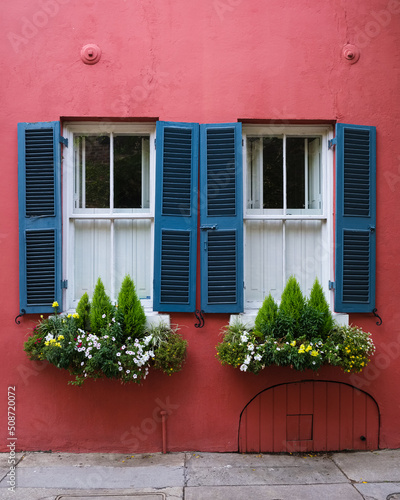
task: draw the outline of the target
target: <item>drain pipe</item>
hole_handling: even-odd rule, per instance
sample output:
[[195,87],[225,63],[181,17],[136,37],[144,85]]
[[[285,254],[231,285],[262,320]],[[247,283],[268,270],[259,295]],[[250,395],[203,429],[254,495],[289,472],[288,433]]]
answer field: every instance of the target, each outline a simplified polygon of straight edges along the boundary
[[162,453],[165,454],[167,453],[166,433],[166,421],[167,411],[164,410],[160,412],[161,417],[162,429]]

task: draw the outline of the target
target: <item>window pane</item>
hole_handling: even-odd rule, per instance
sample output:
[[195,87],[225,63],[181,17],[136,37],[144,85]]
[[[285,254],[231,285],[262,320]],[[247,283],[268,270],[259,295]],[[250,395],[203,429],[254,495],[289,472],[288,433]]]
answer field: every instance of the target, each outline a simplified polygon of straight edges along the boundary
[[275,300],[279,300],[283,289],[283,261],[282,257],[283,249],[283,221],[265,220],[248,220],[246,223],[245,276],[246,284],[245,295],[247,307],[251,308],[253,304],[259,305],[270,292]]
[[115,240],[114,244],[115,262],[115,285],[116,295],[119,291],[124,277],[128,274],[134,281],[137,294],[140,299],[149,299],[151,295],[151,268],[152,258],[151,235],[151,220],[116,220],[114,224],[114,234]]
[[110,140],[109,136],[74,136],[75,170],[75,205],[79,208],[109,208],[110,192]]
[[321,176],[321,140],[318,136],[317,138],[312,138],[308,140],[308,209],[317,209],[322,210],[322,199]]
[[316,278],[322,283],[322,266],[329,264],[329,249],[323,245],[322,236],[322,221],[318,220],[304,221],[286,221],[286,242],[285,246],[286,252],[286,267],[285,272],[286,276],[286,280],[293,274],[300,284],[303,294],[309,295],[314,282]]
[[74,242],[75,246],[74,257],[74,297],[77,301],[86,291],[91,298],[98,278],[101,278],[108,294],[111,289],[111,275],[110,262],[111,240],[110,236],[111,222],[102,220],[77,220],[74,222],[75,228],[75,235]]
[[141,136],[114,136],[114,208],[149,208],[149,184],[148,180],[149,170],[149,138]]
[[270,209],[283,208],[283,139],[278,137],[263,137],[263,209]]
[[288,137],[286,143],[286,152],[287,200],[287,209],[304,209],[305,207],[305,138],[293,138]]

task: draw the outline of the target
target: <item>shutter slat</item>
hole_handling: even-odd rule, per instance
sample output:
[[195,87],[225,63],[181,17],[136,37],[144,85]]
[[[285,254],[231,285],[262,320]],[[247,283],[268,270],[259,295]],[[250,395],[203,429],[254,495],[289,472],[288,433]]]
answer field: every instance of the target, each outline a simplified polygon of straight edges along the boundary
[[371,312],[375,306],[375,230],[376,218],[375,214],[376,200],[375,188],[376,156],[376,128],[342,124],[338,124],[336,130],[337,140],[336,161],[337,185],[336,202],[336,221],[335,310],[339,312]]

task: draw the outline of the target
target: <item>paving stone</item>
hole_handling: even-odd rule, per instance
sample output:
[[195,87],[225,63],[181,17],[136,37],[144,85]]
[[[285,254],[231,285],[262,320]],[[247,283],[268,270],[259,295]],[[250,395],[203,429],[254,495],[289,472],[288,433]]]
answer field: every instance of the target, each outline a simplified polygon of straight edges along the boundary
[[[77,488],[89,490],[99,488],[160,488],[178,486],[183,486],[184,482],[184,469],[179,467],[155,466],[128,468],[116,467],[102,467],[94,466],[90,467],[75,468],[71,467],[34,467],[17,469],[16,479],[16,483],[19,488],[31,487],[42,488]],[[8,486],[4,480],[0,484],[0,488],[5,488]]]
[[396,450],[382,450],[371,452],[334,453],[331,458],[346,475],[350,479],[357,482],[381,482],[385,481],[400,482],[400,449]]
[[355,488],[362,494],[365,499],[372,500],[400,500],[400,482],[396,483],[388,482],[384,482],[382,483],[366,483],[354,484]]
[[322,485],[313,485],[279,486],[275,485],[255,486],[245,486],[239,487],[235,486],[215,487],[191,487],[185,488],[185,500],[247,500],[251,499],[274,500],[335,500],[341,499],[350,500],[362,500],[361,495],[349,484],[324,484]]
[[222,465],[212,465],[212,461],[209,467],[205,467],[199,462],[192,461],[187,470],[186,477],[188,486],[249,485],[276,484],[309,484],[332,483],[344,483],[349,482],[346,477],[330,459],[315,458],[311,461],[302,460],[299,456],[288,465],[276,465],[271,462],[269,463],[255,462],[245,466],[241,460],[233,460],[230,464]]

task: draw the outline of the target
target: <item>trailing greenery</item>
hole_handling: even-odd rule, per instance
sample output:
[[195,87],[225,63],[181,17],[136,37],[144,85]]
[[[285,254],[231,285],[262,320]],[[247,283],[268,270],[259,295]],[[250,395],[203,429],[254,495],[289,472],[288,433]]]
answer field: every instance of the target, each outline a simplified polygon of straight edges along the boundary
[[367,365],[375,350],[371,335],[356,326],[340,326],[335,323],[319,282],[316,280],[312,288],[309,299],[304,297],[295,278],[291,276],[282,294],[280,306],[275,303],[271,295],[265,299],[256,317],[254,328],[248,328],[240,322],[225,328],[223,341],[217,345],[217,356],[222,365],[228,364],[243,371],[258,373],[264,368],[271,365],[289,366],[297,370],[311,369],[316,370],[325,364],[341,367],[346,372],[359,372]]
[[25,343],[24,349],[31,360],[46,360],[59,368],[67,369],[74,378],[69,384],[82,385],[89,377],[94,379],[103,377],[118,379],[122,382],[132,381],[138,383],[144,380],[152,367],[170,375],[182,369],[185,360],[187,343],[178,332],[178,327],[172,328],[165,325],[147,327],[145,315],[135,291],[134,283],[126,276],[119,295],[122,306],[114,306],[107,295],[102,282],[98,280],[91,304],[86,293],[79,302],[76,313],[65,315],[58,314],[58,302],[53,302],[54,314],[46,318],[42,317]]

